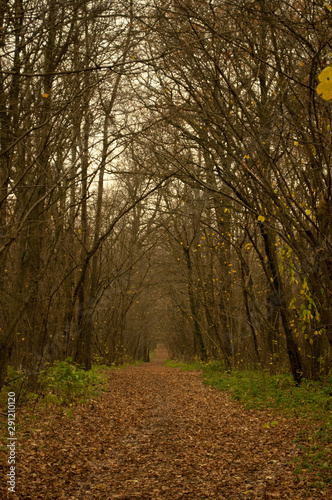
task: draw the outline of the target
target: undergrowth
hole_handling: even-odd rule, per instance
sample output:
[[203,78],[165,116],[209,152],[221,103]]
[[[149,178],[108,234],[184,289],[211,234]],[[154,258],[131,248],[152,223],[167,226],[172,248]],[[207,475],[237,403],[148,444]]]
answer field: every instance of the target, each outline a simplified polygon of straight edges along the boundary
[[101,368],[94,364],[90,371],[86,371],[71,362],[72,361],[69,357],[66,361],[61,361],[57,362],[48,369],[41,373],[38,380],[40,389],[48,401],[67,406],[76,402],[85,402],[86,400],[99,394],[102,386],[106,384],[107,380]]
[[96,396],[107,382],[106,371],[110,367],[94,365],[90,371],[85,371],[77,365],[73,363],[71,357],[64,361],[58,361],[35,374],[28,374],[21,370],[17,370],[12,367],[8,367],[8,381],[1,390],[0,397],[0,403],[2,407],[6,405],[8,391],[14,392],[16,396],[16,404],[28,404],[32,401],[43,401],[45,404],[52,403],[65,406],[80,402],[84,402],[91,397]]
[[69,357],[64,361],[57,361],[41,370],[35,373],[28,373],[23,370],[18,370],[10,366],[8,368],[7,379],[0,392],[0,407],[5,408],[7,401],[7,395],[8,391],[14,392],[16,396],[16,405],[25,405],[36,401],[64,406],[72,405],[78,403],[83,403],[87,400],[98,395],[102,391],[107,391],[107,373],[114,368],[120,369],[125,368],[130,365],[135,366],[141,365],[142,361],[128,361],[121,365],[111,364],[110,366],[96,362],[89,371],[84,370]]
[[[168,361],[167,365],[171,367],[177,367],[183,370],[194,370],[201,371],[205,383],[213,386],[222,391],[227,391],[233,398],[243,403],[246,408],[250,409],[269,410],[287,416],[295,416],[299,418],[303,425],[296,440],[297,444],[301,451],[301,456],[294,471],[300,475],[307,472],[313,472],[318,477],[317,482],[314,486],[326,487],[332,484],[332,378],[326,378],[320,381],[303,380],[300,386],[297,386],[290,374],[284,374],[272,375],[265,371],[226,371],[221,362],[216,361],[205,363],[200,362],[186,363],[175,361]],[[312,428],[311,432],[303,429]],[[308,423],[309,427],[303,424]]]

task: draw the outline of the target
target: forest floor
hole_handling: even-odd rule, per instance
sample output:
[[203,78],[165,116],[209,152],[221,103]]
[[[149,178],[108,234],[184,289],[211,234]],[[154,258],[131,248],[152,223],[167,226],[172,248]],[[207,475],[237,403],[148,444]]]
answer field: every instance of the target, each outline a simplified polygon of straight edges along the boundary
[[[307,499],[332,498],[329,492],[309,487],[312,478],[308,475],[299,480],[294,471],[294,460],[300,451],[294,441],[299,431],[299,422],[295,419],[259,411],[244,409],[240,403],[232,400],[230,396],[204,384],[197,372],[185,372],[163,365],[168,352],[161,347],[152,361],[138,366],[112,370],[110,374],[109,391],[93,401],[77,406],[69,418],[64,412],[46,409],[40,411],[32,428],[22,434],[18,431],[16,493],[8,493],[5,481],[0,486],[0,496],[14,500],[83,499],[135,500],[272,499]],[[8,471],[5,452],[1,452],[1,473],[4,477]],[[275,421],[275,426],[266,429],[266,422]]]

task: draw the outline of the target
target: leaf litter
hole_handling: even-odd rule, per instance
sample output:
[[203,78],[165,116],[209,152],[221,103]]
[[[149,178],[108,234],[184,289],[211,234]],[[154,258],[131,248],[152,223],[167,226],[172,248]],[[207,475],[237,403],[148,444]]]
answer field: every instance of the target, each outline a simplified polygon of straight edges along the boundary
[[[178,369],[165,367],[166,350],[160,347],[156,356],[150,363],[110,371],[109,391],[98,398],[75,408],[70,419],[59,410],[41,409],[35,428],[18,436],[16,493],[8,493],[5,480],[1,485],[0,493],[4,499],[45,500],[95,499],[122,500],[186,500],[301,499],[332,498],[327,491],[309,487],[312,480],[309,473],[300,480],[294,472],[294,461],[300,452],[294,441],[299,431],[299,422],[295,419],[276,415],[268,416],[266,412],[245,409],[228,395],[205,385],[197,372],[182,372]],[[0,451],[2,477],[8,472],[6,452]],[[23,408],[17,418],[25,419]]]

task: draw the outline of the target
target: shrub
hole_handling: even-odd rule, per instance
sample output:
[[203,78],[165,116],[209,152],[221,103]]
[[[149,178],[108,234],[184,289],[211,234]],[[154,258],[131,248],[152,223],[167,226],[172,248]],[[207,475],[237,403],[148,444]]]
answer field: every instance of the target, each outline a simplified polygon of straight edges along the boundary
[[64,361],[59,361],[40,374],[39,381],[41,387],[46,396],[49,401],[66,405],[79,400],[84,400],[97,394],[98,392],[98,386],[106,382],[105,376],[94,366],[92,370],[86,371],[72,363],[71,357]]

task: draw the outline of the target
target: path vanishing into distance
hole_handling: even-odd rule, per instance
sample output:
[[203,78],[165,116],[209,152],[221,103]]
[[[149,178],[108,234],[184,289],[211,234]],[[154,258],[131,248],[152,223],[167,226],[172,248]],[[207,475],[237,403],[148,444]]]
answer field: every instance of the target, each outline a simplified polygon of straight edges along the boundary
[[[305,480],[298,481],[294,473],[294,458],[298,452],[294,439],[299,430],[294,419],[287,419],[259,411],[246,410],[229,396],[205,385],[198,374],[164,366],[168,351],[161,346],[152,362],[138,366],[112,370],[110,374],[109,391],[97,399],[75,408],[72,417],[45,411],[31,432],[21,438],[17,450],[17,488],[15,494],[9,494],[2,488],[3,498],[42,500],[55,499],[85,499],[135,500],[184,499],[192,500],[213,499],[310,499],[329,497],[323,492],[309,490]],[[269,429],[263,427],[272,419],[279,424]]]

